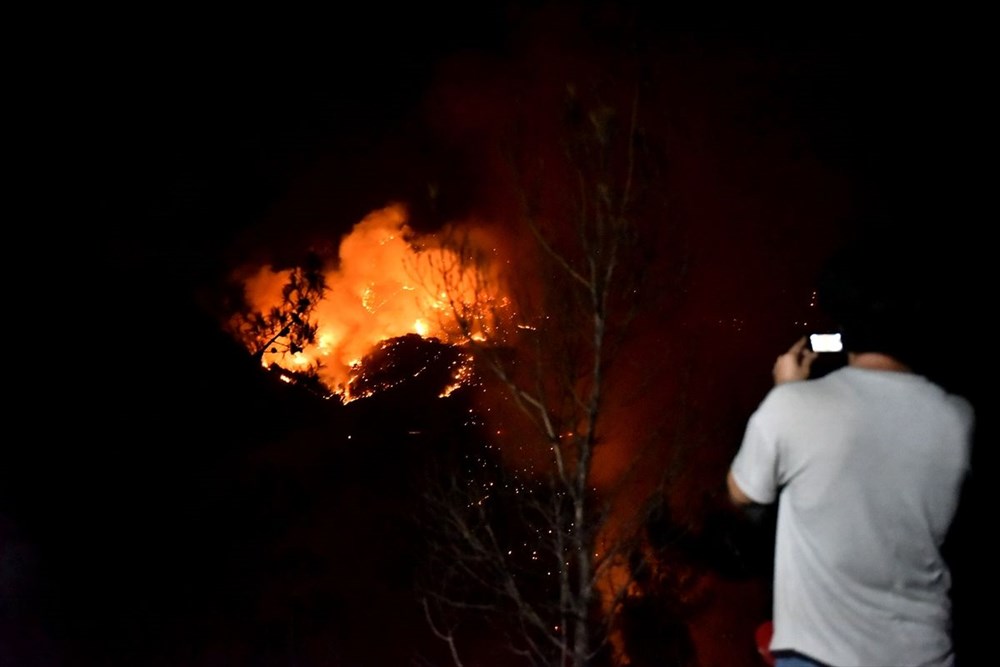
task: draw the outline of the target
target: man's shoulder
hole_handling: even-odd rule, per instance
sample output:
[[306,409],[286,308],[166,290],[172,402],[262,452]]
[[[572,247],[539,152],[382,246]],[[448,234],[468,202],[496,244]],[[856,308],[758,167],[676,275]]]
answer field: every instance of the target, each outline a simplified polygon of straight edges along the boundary
[[779,384],[772,387],[761,402],[756,411],[759,420],[763,418],[767,420],[780,419],[779,415],[801,415],[815,412],[816,406],[824,401],[823,396],[827,391],[815,380],[798,380]]
[[845,384],[845,380],[839,369],[828,374],[815,378],[786,382],[773,386],[766,398],[777,402],[807,400],[811,397],[827,395],[831,392],[841,391]]

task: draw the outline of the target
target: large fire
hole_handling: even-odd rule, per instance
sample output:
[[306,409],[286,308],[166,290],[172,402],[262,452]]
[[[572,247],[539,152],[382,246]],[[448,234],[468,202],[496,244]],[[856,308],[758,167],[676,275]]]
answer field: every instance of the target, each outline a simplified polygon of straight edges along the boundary
[[[257,332],[257,339],[244,333],[244,341],[257,352],[264,367],[285,369],[293,374],[312,370],[332,395],[339,395],[346,403],[369,392],[351,392],[361,360],[389,340],[413,334],[456,346],[489,334],[497,313],[508,306],[508,301],[499,295],[494,276],[487,276],[489,260],[495,259],[496,248],[473,248],[467,237],[462,245],[443,245],[438,237],[414,234],[407,224],[406,210],[400,205],[392,205],[369,214],[341,239],[337,265],[322,268],[322,288],[309,303],[308,320],[315,325],[315,333],[307,344],[286,344],[286,321],[274,324],[274,332]],[[268,313],[288,303],[288,287],[295,269],[276,270],[267,264],[241,280],[251,312]],[[471,377],[467,362],[454,368],[451,390]],[[259,340],[261,333],[268,336],[266,343]],[[238,321],[233,324],[238,331],[242,323]]]
[[[284,380],[295,383],[296,374],[313,368],[329,394],[346,403],[388,390],[410,377],[445,372],[449,377],[437,385],[441,397],[476,382],[470,353],[462,347],[471,341],[505,342],[503,331],[530,336],[539,328],[519,315],[501,285],[499,267],[509,269],[507,257],[522,257],[518,253],[500,250],[485,234],[460,241],[448,235],[418,235],[408,226],[406,208],[396,204],[370,213],[341,238],[336,261],[320,268],[322,289],[312,292],[301,286],[308,282],[295,268],[278,270],[270,266],[255,267],[240,279],[251,312],[270,313],[311,294],[301,317],[316,325],[310,343],[299,345],[287,342],[286,319],[274,318],[270,327],[243,339],[264,367],[285,369]],[[679,594],[693,596],[687,581],[691,575],[672,564],[668,572],[649,543],[642,546],[647,561],[644,585],[637,584],[631,564],[615,548],[629,542],[642,503],[627,495],[615,503],[597,537],[594,556],[596,600],[609,617],[649,593],[651,577],[665,586],[687,585]],[[600,449],[595,454],[591,475],[595,490],[609,491],[612,498],[618,483],[629,476],[635,453],[626,443],[634,442],[634,418],[609,399]],[[505,463],[527,480],[552,467],[548,449],[523,448],[522,444],[531,440],[509,430],[521,422],[505,419],[512,405],[502,400],[486,410]],[[610,649],[621,659],[629,650],[619,627],[609,633]],[[548,537],[540,534],[521,545],[531,562],[539,560],[537,549]],[[480,506],[492,497],[493,490],[485,487],[476,501]],[[627,488],[634,491],[647,482],[638,475]],[[612,392],[616,397],[632,395],[634,390]],[[520,265],[518,278],[524,279],[527,270]],[[515,482],[514,495],[526,489]],[[289,284],[299,285],[298,291],[289,291]]]

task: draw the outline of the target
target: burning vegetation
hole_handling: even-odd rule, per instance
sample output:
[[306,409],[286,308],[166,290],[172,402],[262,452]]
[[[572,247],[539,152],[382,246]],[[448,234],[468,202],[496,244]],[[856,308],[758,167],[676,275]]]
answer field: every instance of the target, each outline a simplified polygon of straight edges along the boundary
[[[316,256],[294,267],[256,266],[236,276],[244,301],[228,326],[262,365],[345,403],[419,384],[421,395],[447,396],[458,387],[482,384],[466,426],[477,426],[477,435],[454,443],[454,451],[436,453],[414,518],[424,539],[421,572],[414,582],[428,626],[460,665],[468,618],[497,629],[497,645],[536,665],[626,664],[645,650],[651,662],[686,661],[695,651],[687,623],[704,570],[676,568],[677,557],[654,539],[651,508],[684,473],[687,424],[661,405],[664,383],[667,364],[689,362],[667,357],[657,338],[635,338],[633,323],[661,322],[665,289],[683,283],[684,265],[655,265],[664,195],[655,180],[658,155],[639,121],[638,97],[631,93],[623,115],[610,107],[585,105],[569,88],[563,161],[526,139],[509,157],[516,205],[500,246],[480,227],[467,224],[419,235],[408,224],[406,208],[395,204],[370,213],[341,238],[336,258]],[[637,636],[675,633],[669,658],[660,647],[641,647]],[[649,340],[657,340],[657,355],[647,355]]]
[[[433,235],[418,236],[408,227],[404,206],[394,205],[370,213],[342,239],[335,263],[314,255],[295,268],[276,268],[269,265],[241,271],[236,280],[242,285],[244,304],[229,321],[229,329],[265,367],[279,372],[285,381],[309,385],[325,396],[348,402],[390,388],[403,380],[386,371],[386,361],[397,347],[415,348],[413,337],[434,343],[428,347],[425,363],[410,369],[414,377],[426,372],[433,361],[441,362],[442,346],[460,346],[486,337],[510,302],[498,293],[497,283],[485,274],[488,270],[487,252],[467,246],[442,246]],[[471,355],[452,352],[444,365],[451,374],[441,382],[442,397],[472,380]],[[455,318],[461,312],[461,325]]]

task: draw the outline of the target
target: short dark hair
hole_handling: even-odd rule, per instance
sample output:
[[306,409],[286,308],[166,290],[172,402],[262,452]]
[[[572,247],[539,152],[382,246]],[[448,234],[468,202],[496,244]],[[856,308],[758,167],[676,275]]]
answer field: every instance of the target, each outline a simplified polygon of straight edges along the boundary
[[928,266],[917,257],[879,244],[863,244],[843,248],[832,256],[821,270],[817,285],[817,304],[837,325],[841,331],[845,352],[878,352],[890,355],[913,367],[921,365],[921,351],[927,347],[934,291]]

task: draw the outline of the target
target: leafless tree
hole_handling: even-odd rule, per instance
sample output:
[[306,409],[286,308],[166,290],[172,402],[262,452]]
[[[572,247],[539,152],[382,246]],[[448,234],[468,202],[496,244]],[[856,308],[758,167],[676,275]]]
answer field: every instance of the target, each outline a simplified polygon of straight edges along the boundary
[[597,489],[593,480],[595,454],[606,444],[609,378],[639,308],[652,240],[641,235],[637,207],[646,189],[638,99],[634,94],[624,107],[583,103],[570,88],[566,109],[568,136],[560,169],[530,153],[510,155],[520,204],[519,220],[532,242],[521,249],[516,271],[500,272],[470,236],[445,232],[443,248],[428,248],[419,271],[426,285],[447,300],[445,311],[494,387],[506,392],[491,395],[499,412],[506,403],[512,428],[480,451],[459,451],[451,464],[443,463],[425,503],[426,527],[432,543],[423,607],[434,634],[446,642],[455,665],[460,665],[465,631],[498,641],[529,665],[579,666],[615,663],[612,636],[616,612],[629,590],[641,516],[634,526],[612,516],[614,489]]

